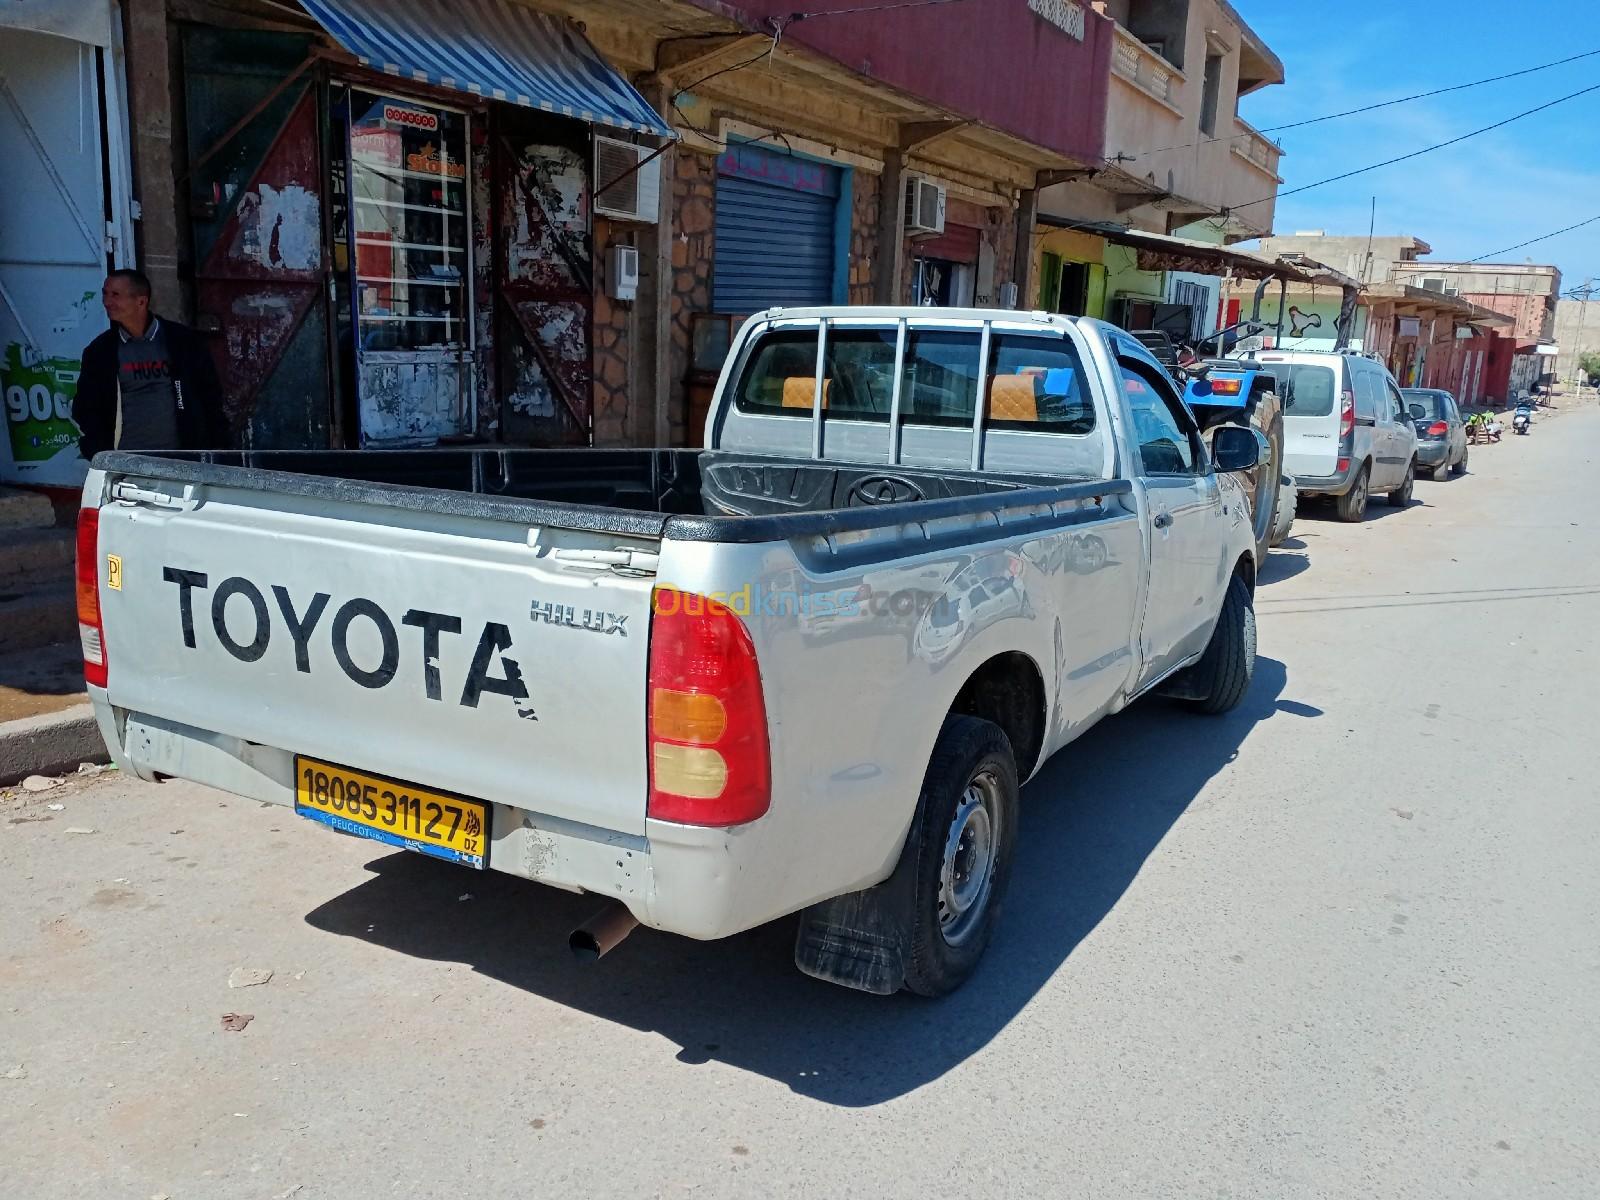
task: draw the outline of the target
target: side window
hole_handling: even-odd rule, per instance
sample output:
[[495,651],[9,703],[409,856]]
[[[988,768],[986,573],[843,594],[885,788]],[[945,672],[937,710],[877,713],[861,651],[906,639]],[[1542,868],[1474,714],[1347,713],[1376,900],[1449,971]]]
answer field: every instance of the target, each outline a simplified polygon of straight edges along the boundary
[[1385,375],[1383,379],[1388,396],[1391,419],[1402,424],[1408,421],[1406,405],[1396,385]]
[[1143,474],[1151,476],[1193,476],[1204,457],[1199,453],[1198,436],[1192,421],[1176,393],[1145,366],[1126,359],[1118,359],[1125,394],[1132,417],[1134,438],[1138,444]]
[[1384,401],[1380,393],[1379,382],[1376,372],[1358,360],[1346,360],[1345,370],[1352,379],[1355,398],[1355,414],[1358,419],[1377,421]]

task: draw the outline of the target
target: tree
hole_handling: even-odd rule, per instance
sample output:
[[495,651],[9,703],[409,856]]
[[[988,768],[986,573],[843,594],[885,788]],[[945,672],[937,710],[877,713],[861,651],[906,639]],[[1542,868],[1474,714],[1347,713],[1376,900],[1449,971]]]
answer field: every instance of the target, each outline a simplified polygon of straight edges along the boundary
[[1587,351],[1580,354],[1579,363],[1581,373],[1591,384],[1600,379],[1600,351]]

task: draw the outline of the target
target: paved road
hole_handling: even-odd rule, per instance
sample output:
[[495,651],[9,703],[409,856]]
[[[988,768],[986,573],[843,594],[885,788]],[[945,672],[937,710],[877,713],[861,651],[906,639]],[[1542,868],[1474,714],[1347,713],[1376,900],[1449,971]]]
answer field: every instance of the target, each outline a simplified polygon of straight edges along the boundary
[[[1007,922],[979,977],[945,1002],[857,996],[792,972],[787,924],[711,946],[641,932],[597,969],[569,964],[563,939],[589,902],[340,838],[272,809],[182,784],[151,788],[111,777],[4,804],[0,856],[0,1195],[24,1197],[237,1197],[502,1196],[818,1196],[1591,1197],[1600,1192],[1600,811],[1593,779],[1600,582],[1600,410],[1545,420],[1534,436],[1475,451],[1470,476],[1418,487],[1419,504],[1351,527],[1311,518],[1273,559],[1260,593],[1262,659],[1244,710],[1213,722],[1150,703],[1109,722],[1030,785]],[[228,990],[235,967],[271,968],[268,985]],[[242,1034],[219,1029],[229,1010],[255,1015]]]

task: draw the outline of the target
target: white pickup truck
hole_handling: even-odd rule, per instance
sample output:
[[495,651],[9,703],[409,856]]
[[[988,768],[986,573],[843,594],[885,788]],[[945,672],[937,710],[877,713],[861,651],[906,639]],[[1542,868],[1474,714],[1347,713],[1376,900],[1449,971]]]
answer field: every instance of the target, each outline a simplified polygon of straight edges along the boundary
[[573,934],[574,950],[603,954],[636,924],[711,940],[798,912],[797,964],[809,974],[873,992],[946,993],[974,970],[995,925],[1017,837],[1019,784],[1102,717],[1157,689],[1210,713],[1240,702],[1254,661],[1255,542],[1237,473],[1256,464],[1257,435],[1230,424],[1205,435],[1155,359],[1123,331],[1095,321],[989,310],[845,308],[762,312],[744,326],[725,366],[702,449],[99,454],[87,479],[79,524],[78,603],[86,670],[100,730],[120,767],[147,780],[184,778],[287,807],[341,832],[606,899],[600,914]]

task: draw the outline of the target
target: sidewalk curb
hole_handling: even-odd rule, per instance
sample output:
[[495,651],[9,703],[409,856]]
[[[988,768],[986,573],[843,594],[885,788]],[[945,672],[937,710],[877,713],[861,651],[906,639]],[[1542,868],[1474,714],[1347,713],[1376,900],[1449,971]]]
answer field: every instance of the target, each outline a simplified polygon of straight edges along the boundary
[[90,704],[85,702],[57,712],[0,723],[0,785],[13,783],[31,774],[51,774],[73,769],[82,762],[105,763],[108,756]]

